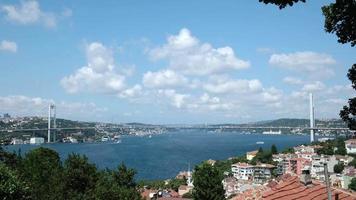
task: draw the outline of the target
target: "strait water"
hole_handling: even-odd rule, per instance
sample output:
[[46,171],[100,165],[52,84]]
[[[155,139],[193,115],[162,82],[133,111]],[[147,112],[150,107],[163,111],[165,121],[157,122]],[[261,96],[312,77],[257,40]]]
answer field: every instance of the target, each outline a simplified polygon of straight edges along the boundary
[[[244,135],[236,132],[222,133],[214,133],[198,130],[190,131],[170,132],[159,135],[153,135],[150,139],[149,137],[125,136],[122,137],[122,143],[117,144],[101,143],[92,143],[70,144],[66,143],[46,144],[40,145],[43,147],[51,148],[57,151],[60,155],[62,159],[65,159],[69,153],[73,152],[86,155],[90,161],[94,163],[100,168],[114,168],[123,162],[128,166],[137,170],[137,179],[163,179],[175,177],[179,171],[187,170],[189,162],[193,166],[205,160],[210,159],[219,160],[244,154],[248,151],[256,150],[260,147],[269,149],[272,144],[275,144],[279,150],[298,145],[308,143],[310,136],[284,135],[270,135],[254,134]],[[34,148],[38,148],[40,146],[33,145],[15,145],[5,147],[9,151],[17,151],[20,149],[23,154]],[[264,141],[262,145],[256,144],[257,141]]]

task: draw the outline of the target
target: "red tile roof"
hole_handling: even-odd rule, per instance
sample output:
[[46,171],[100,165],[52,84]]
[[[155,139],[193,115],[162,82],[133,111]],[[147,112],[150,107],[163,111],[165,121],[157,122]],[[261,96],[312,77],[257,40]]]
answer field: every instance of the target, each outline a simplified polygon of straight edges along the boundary
[[[325,185],[318,183],[314,182],[306,187],[300,182],[298,177],[294,176],[287,179],[281,182],[274,187],[264,192],[263,191],[262,199],[267,200],[277,200],[275,199],[284,200],[290,200],[294,199],[303,200],[311,200],[309,199],[318,200],[327,200],[327,193]],[[332,199],[335,199],[335,194],[338,194],[340,200],[356,200],[356,195],[340,190],[332,189]]]

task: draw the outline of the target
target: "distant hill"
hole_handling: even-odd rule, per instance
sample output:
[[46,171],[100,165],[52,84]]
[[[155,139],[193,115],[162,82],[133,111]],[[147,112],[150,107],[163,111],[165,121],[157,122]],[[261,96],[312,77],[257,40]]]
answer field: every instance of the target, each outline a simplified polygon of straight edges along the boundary
[[[278,127],[282,126],[295,127],[309,127],[310,123],[309,119],[304,119],[286,118],[283,118],[279,119],[266,121],[262,121],[251,123],[246,124],[242,124],[240,125],[257,126],[271,126]],[[315,120],[315,125],[318,127],[346,127],[346,124],[340,119],[329,119],[327,120]]]

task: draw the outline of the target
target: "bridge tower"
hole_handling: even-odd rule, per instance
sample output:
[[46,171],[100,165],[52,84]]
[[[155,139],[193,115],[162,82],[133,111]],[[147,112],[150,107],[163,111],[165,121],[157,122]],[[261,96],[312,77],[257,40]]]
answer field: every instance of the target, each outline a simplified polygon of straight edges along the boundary
[[310,129],[311,127],[310,132],[310,142],[314,142],[314,140],[315,134],[313,129],[315,126],[314,110],[313,94],[311,93],[309,94],[310,104]]
[[[50,143],[51,141],[51,126],[52,110],[53,112],[53,127],[56,128],[56,108],[55,104],[50,103],[52,104],[49,105],[48,114],[48,138],[47,142]],[[53,137],[54,141],[56,140],[55,135],[54,133]]]

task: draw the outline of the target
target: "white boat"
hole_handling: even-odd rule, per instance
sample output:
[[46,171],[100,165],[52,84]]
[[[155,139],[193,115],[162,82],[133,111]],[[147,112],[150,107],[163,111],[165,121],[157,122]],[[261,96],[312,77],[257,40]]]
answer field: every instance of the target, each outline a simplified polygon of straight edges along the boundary
[[263,134],[276,135],[280,135],[281,134],[281,130],[277,131],[273,131],[271,130],[269,131],[263,131]]
[[264,144],[264,142],[262,141],[257,141],[256,144]]

